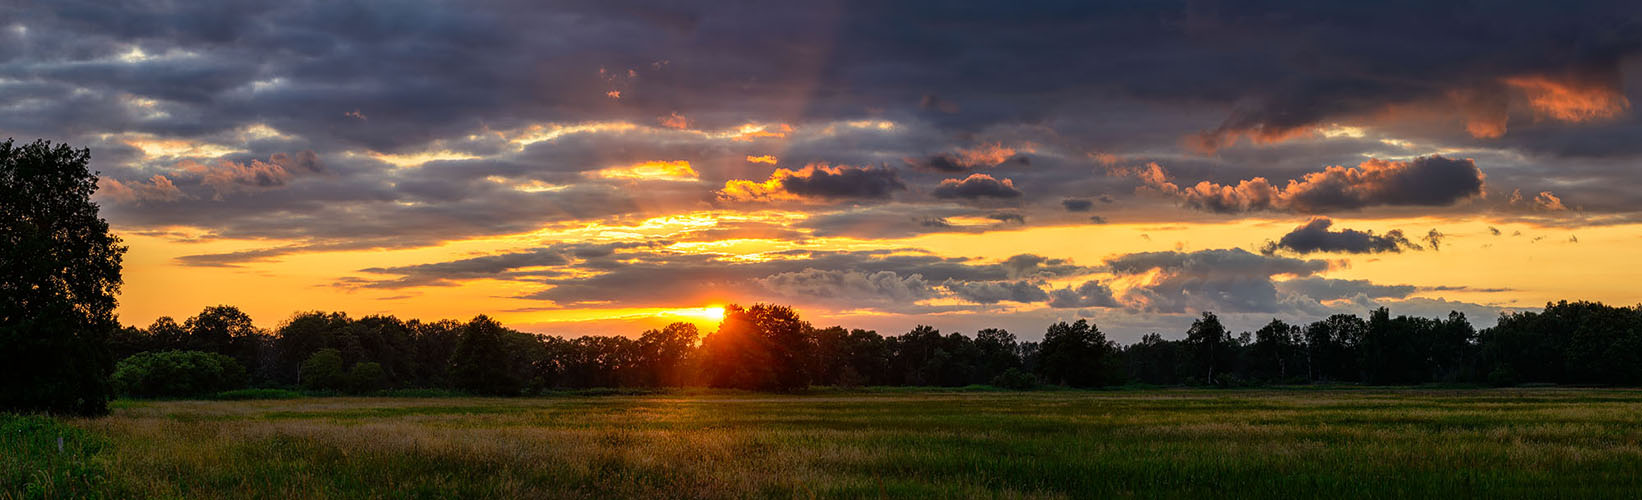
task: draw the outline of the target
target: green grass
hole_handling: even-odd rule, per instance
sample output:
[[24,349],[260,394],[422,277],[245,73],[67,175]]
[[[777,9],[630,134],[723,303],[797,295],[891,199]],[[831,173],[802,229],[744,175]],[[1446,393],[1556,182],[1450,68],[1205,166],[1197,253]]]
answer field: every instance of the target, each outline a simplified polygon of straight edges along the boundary
[[118,498],[122,492],[106,478],[104,458],[97,455],[108,444],[106,439],[47,417],[0,414],[0,486],[0,499],[11,498]]
[[[65,491],[123,497],[212,498],[691,497],[1113,497],[1626,497],[1642,489],[1642,391],[1569,389],[1284,389],[1269,390],[953,391],[815,391],[801,396],[691,391],[658,394],[528,398],[320,398],[230,401],[123,401],[107,419],[66,421],[89,441],[108,444],[83,450],[74,459],[100,468],[75,484],[94,483],[98,488]],[[49,458],[22,465],[65,471]],[[26,455],[41,456],[36,442]]]

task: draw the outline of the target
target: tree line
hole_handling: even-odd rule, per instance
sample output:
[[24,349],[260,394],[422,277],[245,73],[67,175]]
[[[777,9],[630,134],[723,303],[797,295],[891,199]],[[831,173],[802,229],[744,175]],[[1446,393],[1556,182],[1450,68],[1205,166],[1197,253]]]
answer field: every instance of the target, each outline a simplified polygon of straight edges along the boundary
[[[565,337],[519,332],[483,315],[466,322],[403,320],[388,315],[353,319],[342,313],[300,313],[272,330],[258,329],[247,314],[231,306],[210,307],[180,323],[164,317],[144,328],[124,327],[109,338],[110,350],[121,361],[113,377],[118,390],[134,396],[191,395],[237,386],[299,388],[311,390],[365,393],[394,388],[440,388],[489,395],[515,395],[584,388],[648,388],[698,386],[793,392],[811,386],[994,386],[1023,389],[1039,386],[1098,387],[1132,384],[1211,386],[1330,383],[1389,385],[1444,383],[1511,385],[1526,382],[1607,385],[1642,385],[1642,309],[1589,302],[1558,302],[1537,311],[1501,315],[1497,326],[1478,331],[1457,311],[1442,319],[1392,315],[1385,307],[1371,311],[1367,318],[1341,313],[1302,326],[1275,319],[1252,332],[1231,333],[1214,313],[1204,313],[1175,341],[1154,332],[1127,346],[1112,342],[1089,320],[1050,324],[1040,341],[1023,341],[1004,329],[982,329],[971,336],[920,325],[899,336],[837,326],[815,328],[790,307],[777,305],[729,306],[717,330],[704,334],[692,323],[676,323],[638,335]],[[207,384],[177,380],[169,394],[164,380],[187,377],[178,364],[193,368]]]

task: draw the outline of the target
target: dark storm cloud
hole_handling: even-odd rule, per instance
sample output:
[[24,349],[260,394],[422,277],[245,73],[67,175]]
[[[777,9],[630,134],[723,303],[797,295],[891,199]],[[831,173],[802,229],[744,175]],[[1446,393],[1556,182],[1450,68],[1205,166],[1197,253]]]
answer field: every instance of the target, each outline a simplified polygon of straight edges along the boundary
[[1091,210],[1093,206],[1093,201],[1085,199],[1066,199],[1062,201],[1062,205],[1067,212],[1085,212]]
[[987,217],[991,219],[1006,223],[1013,223],[1018,225],[1025,224],[1025,220],[1024,216],[1018,213],[1005,213],[996,213],[988,214]]
[[1336,231],[1330,231],[1333,221],[1327,218],[1315,218],[1304,225],[1297,227],[1274,242],[1268,242],[1262,249],[1262,253],[1270,255],[1279,250],[1284,250],[1300,254],[1319,252],[1365,253],[1399,253],[1406,249],[1417,250],[1422,248],[1406,238],[1401,230],[1392,230],[1380,236],[1372,231],[1362,231],[1346,228]]
[[884,167],[844,167],[810,169],[807,175],[795,175],[783,177],[780,185],[788,192],[799,196],[829,199],[880,199],[887,198],[895,191],[906,189],[906,185],[899,179],[894,170]]
[[[794,180],[787,191],[846,200],[882,200],[905,186],[937,181],[915,175],[987,168],[1007,169],[1012,185],[963,181],[933,190],[954,200],[1020,203],[1023,216],[1038,217],[1058,198],[1116,193],[1090,177],[1087,153],[1149,151],[1176,158],[1182,136],[1221,156],[1203,160],[1244,179],[1287,169],[1250,159],[1232,142],[1271,141],[1306,134],[1315,126],[1368,120],[1430,147],[1383,157],[1415,156],[1437,148],[1500,149],[1585,162],[1577,168],[1538,159],[1497,175],[1525,185],[1556,169],[1592,210],[1635,211],[1642,199],[1615,186],[1632,172],[1624,159],[1637,154],[1629,62],[1639,53],[1637,10],[1628,1],[1497,5],[1316,3],[1289,5],[1187,3],[1020,5],[816,1],[782,5],[570,2],[547,5],[512,1],[375,3],[295,1],[287,2],[29,2],[0,15],[0,136],[55,138],[94,146],[94,166],[123,188],[108,213],[122,228],[194,227],[225,237],[302,240],[317,247],[369,240],[374,247],[406,246],[535,229],[550,223],[682,210],[714,199],[716,183],[768,174],[725,159],[780,153],[782,165],[913,163],[904,180],[862,172]],[[1284,209],[1310,213],[1389,206],[1441,206],[1474,196],[1463,164],[1431,165],[1455,177],[1423,176],[1368,195],[1347,179],[1322,178],[1317,191],[1293,194]],[[731,131],[746,123],[789,124],[823,139],[684,140],[693,130],[662,136],[625,132],[569,135],[515,152],[498,134],[545,124],[611,122],[656,125],[675,115],[696,130]],[[312,151],[327,172],[309,178],[250,175],[203,187],[171,173],[183,159],[214,167],[220,159],[243,166],[294,151]],[[692,161],[704,180],[700,186],[612,187],[583,174],[613,165],[678,158]],[[224,156],[146,158],[123,140],[130,133],[158,140],[207,141],[243,151]],[[431,162],[406,172],[367,158],[369,152],[413,154],[441,150],[483,156],[484,160]],[[1188,206],[1236,213],[1260,201],[1195,193]],[[818,135],[829,123],[867,119],[894,122],[893,133],[870,134],[848,127]],[[563,191],[519,194],[487,178],[565,185]],[[936,215],[880,232],[894,235],[953,225]],[[239,138],[253,124],[279,130],[281,137]],[[1311,152],[1339,163],[1361,151]],[[1032,143],[1044,154],[995,154]],[[1577,97],[1571,110],[1551,107],[1560,95]],[[1404,115],[1426,108],[1436,118]]]

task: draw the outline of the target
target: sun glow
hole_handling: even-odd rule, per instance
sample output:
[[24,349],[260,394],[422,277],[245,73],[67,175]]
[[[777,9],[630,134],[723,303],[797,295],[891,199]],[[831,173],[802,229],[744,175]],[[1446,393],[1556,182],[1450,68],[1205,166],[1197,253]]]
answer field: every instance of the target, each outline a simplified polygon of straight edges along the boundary
[[664,311],[658,314],[658,316],[665,316],[685,318],[694,322],[704,322],[717,323],[723,320],[725,312],[723,306],[714,305],[700,308],[690,308],[676,309]]

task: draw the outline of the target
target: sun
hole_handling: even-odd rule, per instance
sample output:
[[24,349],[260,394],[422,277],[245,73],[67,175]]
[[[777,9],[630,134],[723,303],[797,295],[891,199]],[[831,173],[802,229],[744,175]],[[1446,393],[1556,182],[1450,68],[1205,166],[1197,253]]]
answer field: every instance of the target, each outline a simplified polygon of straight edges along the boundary
[[662,315],[689,318],[699,322],[708,323],[706,322],[714,323],[721,322],[724,317],[724,307],[717,304],[698,308],[690,308],[674,309],[663,312]]

